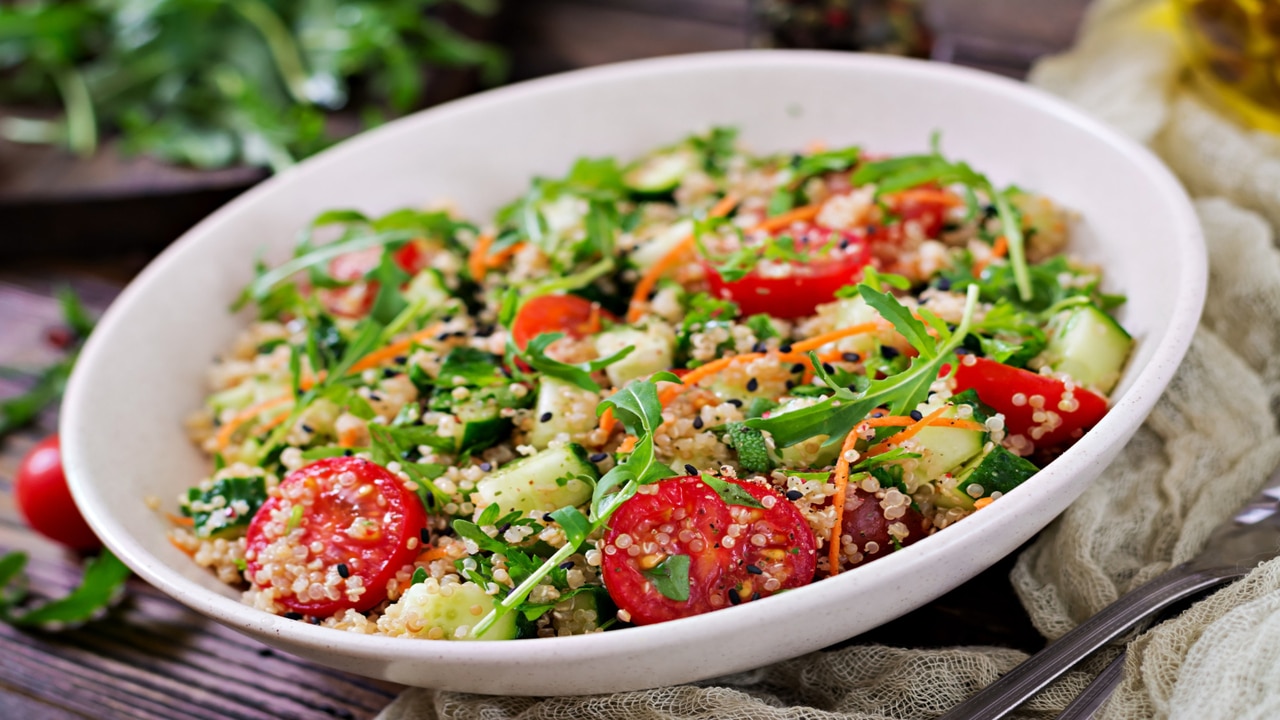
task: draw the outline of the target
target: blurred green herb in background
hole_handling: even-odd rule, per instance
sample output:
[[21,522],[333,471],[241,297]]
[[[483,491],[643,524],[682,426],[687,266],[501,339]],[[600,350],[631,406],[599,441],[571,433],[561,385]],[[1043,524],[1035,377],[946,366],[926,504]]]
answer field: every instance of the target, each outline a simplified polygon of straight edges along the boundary
[[440,14],[449,5],[480,16],[496,12],[498,0],[21,0],[0,5],[0,103],[27,108],[60,107],[62,116],[51,119],[12,116],[0,118],[0,135],[14,142],[59,143],[86,157],[95,151],[101,134],[119,132],[126,152],[149,154],[170,162],[211,169],[241,163],[280,170],[336,141],[326,127],[326,112],[342,109],[353,111],[367,126],[413,109],[423,100],[431,67],[475,68],[484,84],[497,84],[506,73],[505,57],[496,47],[470,39],[448,25]]

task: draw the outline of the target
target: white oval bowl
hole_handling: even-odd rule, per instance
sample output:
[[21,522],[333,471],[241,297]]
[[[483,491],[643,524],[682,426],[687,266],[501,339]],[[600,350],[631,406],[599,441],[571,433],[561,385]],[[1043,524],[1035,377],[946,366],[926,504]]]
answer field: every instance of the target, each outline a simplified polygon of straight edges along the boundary
[[[118,297],[85,347],[67,392],[61,428],[64,462],[75,499],[95,532],[141,577],[191,608],[273,646],[336,668],[406,684],[481,693],[538,695],[603,693],[692,681],[756,667],[824,647],[897,617],[954,588],[1018,547],[1060,513],[1112,460],[1146,417],[1182,359],[1200,316],[1206,281],[1205,253],[1197,219],[1180,185],[1149,152],[1051,96],[1010,80],[950,66],[874,56],[812,52],[745,51],[656,59],[585,70],[495,90],[405,118],[355,138],[261,184],[209,217],[165,251]],[[350,206],[372,214],[449,197],[470,217],[483,218],[523,190],[533,175],[561,175],[577,156],[630,156],[714,124],[738,125],[743,143],[756,151],[793,150],[819,139],[833,146],[857,143],[878,153],[923,152],[932,131],[940,129],[946,154],[968,161],[995,181],[1035,189],[1082,214],[1071,251],[1105,267],[1107,288],[1129,295],[1120,318],[1138,342],[1109,414],[1073,448],[999,502],[956,525],[864,567],[769,599],[677,621],[586,636],[471,643],[397,639],[333,631],[254,610],[164,539],[169,524],[143,500],[157,496],[167,504],[209,472],[207,462],[186,438],[182,421],[203,399],[205,370],[247,321],[226,309],[251,276],[253,259],[265,248],[269,260],[285,259],[298,230],[321,210]]]

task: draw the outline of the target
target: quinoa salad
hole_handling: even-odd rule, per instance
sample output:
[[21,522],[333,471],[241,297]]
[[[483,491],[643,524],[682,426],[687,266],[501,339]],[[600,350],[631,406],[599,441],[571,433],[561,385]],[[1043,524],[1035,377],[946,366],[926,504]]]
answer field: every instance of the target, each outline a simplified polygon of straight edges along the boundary
[[1133,339],[1109,314],[1124,298],[1102,292],[1100,270],[1064,255],[1073,219],[1069,211],[1026,189],[997,186],[970,165],[943,156],[935,137],[928,153],[884,157],[851,146],[763,156],[744,149],[731,128],[715,128],[633,158],[582,158],[560,178],[540,178],[491,218],[465,218],[451,208],[403,209],[375,218],[350,209],[325,212],[302,232],[290,260],[258,268],[234,309],[253,308],[256,318],[210,368],[208,399],[188,421],[189,436],[212,460],[213,473],[179,495],[169,540],[260,610],[344,631],[426,639],[479,640],[564,636],[660,622],[757,601],[854,569],[944,530],[1013,491],[1100,420],[1130,352]]

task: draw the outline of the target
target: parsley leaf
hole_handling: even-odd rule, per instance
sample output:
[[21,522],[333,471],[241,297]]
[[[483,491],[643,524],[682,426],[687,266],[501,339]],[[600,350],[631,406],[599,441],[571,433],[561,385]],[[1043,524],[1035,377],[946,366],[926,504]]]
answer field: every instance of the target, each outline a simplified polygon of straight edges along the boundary
[[690,556],[678,554],[669,556],[651,569],[642,571],[644,575],[663,596],[678,602],[684,602],[689,599],[690,591],[689,580]]
[[739,485],[710,474],[703,474],[699,476],[703,483],[712,488],[726,505],[735,505],[756,508],[763,508],[762,504],[753,496]]

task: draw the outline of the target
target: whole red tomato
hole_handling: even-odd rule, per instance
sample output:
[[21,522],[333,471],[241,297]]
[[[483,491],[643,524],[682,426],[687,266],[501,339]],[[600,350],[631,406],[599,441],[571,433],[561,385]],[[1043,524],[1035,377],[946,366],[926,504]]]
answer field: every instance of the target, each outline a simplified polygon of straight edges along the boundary
[[82,517],[69,491],[61,461],[59,438],[55,433],[36,444],[20,463],[15,479],[14,494],[18,508],[28,524],[39,533],[73,549],[84,550],[97,548],[102,544]]

